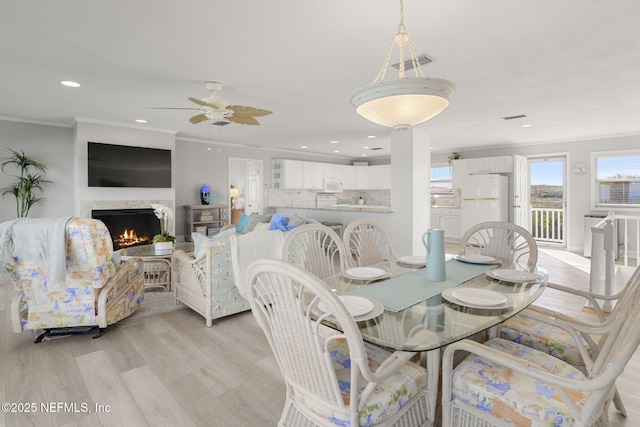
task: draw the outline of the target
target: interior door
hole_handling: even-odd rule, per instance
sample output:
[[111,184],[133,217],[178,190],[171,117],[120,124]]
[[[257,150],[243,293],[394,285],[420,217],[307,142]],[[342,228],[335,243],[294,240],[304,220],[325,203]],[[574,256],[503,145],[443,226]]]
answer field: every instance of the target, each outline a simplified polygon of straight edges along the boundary
[[251,214],[253,213],[262,214],[263,210],[262,179],[262,161],[249,161],[247,164],[247,187],[245,203],[245,210],[246,214]]
[[513,175],[514,179],[513,196],[513,202],[512,206],[513,210],[513,222],[531,232],[531,224],[529,220],[529,191],[528,168],[528,162],[526,157],[519,155],[514,155],[514,171]]

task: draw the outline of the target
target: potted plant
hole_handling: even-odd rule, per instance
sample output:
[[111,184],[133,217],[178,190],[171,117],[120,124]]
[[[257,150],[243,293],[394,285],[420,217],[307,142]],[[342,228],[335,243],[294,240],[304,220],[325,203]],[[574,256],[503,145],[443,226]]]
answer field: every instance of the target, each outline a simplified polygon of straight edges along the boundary
[[150,207],[154,209],[154,213],[160,221],[160,225],[161,233],[153,237],[155,249],[159,251],[168,250],[172,250],[175,242],[175,236],[169,235],[169,220],[173,215],[172,210],[166,206],[158,204],[150,204]]
[[460,154],[457,152],[453,152],[449,155],[448,160],[449,165],[452,165],[453,160],[459,159],[460,158]]
[[13,165],[19,169],[20,175],[15,175],[16,181],[2,189],[2,198],[11,193],[16,199],[17,205],[17,215],[19,219],[28,215],[30,208],[42,200],[35,192],[43,193],[45,184],[52,182],[45,179],[46,173],[46,166],[28,156],[22,151],[18,152],[8,148],[10,155],[3,158],[0,168],[4,173],[6,167]]

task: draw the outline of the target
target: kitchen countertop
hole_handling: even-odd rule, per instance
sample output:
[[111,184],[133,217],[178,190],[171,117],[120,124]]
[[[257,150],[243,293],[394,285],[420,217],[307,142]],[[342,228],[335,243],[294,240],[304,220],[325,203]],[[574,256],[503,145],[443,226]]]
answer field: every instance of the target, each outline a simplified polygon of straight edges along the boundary
[[274,208],[287,208],[302,209],[317,210],[340,211],[367,212],[372,213],[392,213],[390,206],[386,205],[369,205],[366,204],[362,205],[335,205],[331,206],[311,207],[282,206],[268,206]]

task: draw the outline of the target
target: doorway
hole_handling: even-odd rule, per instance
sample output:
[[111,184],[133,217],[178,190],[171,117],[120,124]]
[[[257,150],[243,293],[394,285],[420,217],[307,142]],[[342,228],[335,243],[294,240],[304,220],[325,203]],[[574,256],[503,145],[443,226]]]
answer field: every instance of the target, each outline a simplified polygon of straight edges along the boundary
[[[263,161],[259,159],[233,158],[230,157],[228,161],[229,196],[230,198],[230,216],[232,224],[237,224],[241,213],[249,214],[254,213],[262,214],[263,210]],[[233,185],[233,191],[230,190]]]
[[566,219],[567,194],[566,187],[566,156],[561,155],[534,157],[528,159],[529,169],[529,200],[532,235],[537,242],[555,246],[566,247],[566,232],[567,228]]

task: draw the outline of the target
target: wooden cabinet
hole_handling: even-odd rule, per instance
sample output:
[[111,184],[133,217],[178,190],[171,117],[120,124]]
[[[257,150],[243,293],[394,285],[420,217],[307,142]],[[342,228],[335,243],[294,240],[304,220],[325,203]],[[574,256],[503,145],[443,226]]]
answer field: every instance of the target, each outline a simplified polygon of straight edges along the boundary
[[198,232],[207,235],[213,235],[218,233],[222,227],[228,223],[227,216],[228,205],[185,205],[185,241],[191,242],[191,232]]
[[232,209],[231,212],[231,224],[236,225],[239,223],[240,217],[242,212],[244,212],[244,209]]

